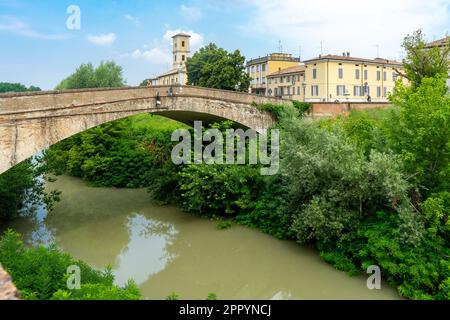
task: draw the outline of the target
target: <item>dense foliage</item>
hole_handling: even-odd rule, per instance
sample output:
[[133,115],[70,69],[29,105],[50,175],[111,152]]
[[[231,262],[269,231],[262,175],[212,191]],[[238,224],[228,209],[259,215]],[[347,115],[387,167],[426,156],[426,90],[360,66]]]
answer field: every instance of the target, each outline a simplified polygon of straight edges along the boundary
[[91,88],[123,87],[126,83],[122,74],[122,67],[111,61],[101,62],[99,66],[96,68],[90,63],[81,65],[74,73],[62,81],[56,88],[57,90]]
[[41,91],[41,89],[39,87],[31,86],[28,88],[24,85],[19,83],[12,83],[4,82],[0,82],[0,93],[14,92],[18,92],[37,91]]
[[[21,295],[21,299],[46,300],[132,300],[142,298],[134,281],[129,281],[124,288],[113,285],[114,277],[108,268],[104,271],[94,270],[85,263],[74,259],[69,255],[62,252],[54,246],[46,247],[42,246],[27,248],[20,239],[20,235],[8,229],[0,240],[0,262],[7,272],[12,276],[13,280]],[[68,274],[68,267],[76,265],[80,268],[81,289],[68,290],[67,286]]]
[[212,43],[198,50],[192,57],[187,59],[186,65],[188,77],[188,84],[197,86],[230,90],[237,90],[245,92],[248,90],[251,78],[244,72],[245,68],[245,57],[240,54],[239,50],[232,52],[228,52],[224,49],[218,47]]
[[65,172],[71,175],[83,178],[95,186],[136,188],[149,186],[154,179],[154,175],[158,174],[157,169],[170,160],[171,143],[170,139],[172,131],[182,125],[159,117],[144,114],[133,117],[109,123],[103,125],[78,134],[51,147],[47,154],[47,161],[59,169],[59,173]]

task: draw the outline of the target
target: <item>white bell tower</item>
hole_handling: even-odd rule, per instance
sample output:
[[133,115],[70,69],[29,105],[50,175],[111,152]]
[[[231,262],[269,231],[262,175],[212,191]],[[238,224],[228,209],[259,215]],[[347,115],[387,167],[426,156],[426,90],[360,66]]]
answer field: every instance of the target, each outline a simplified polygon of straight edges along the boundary
[[192,37],[188,34],[182,33],[178,33],[172,37],[173,41],[173,69],[177,69],[180,67],[184,67],[186,61],[189,56],[190,52],[190,37]]

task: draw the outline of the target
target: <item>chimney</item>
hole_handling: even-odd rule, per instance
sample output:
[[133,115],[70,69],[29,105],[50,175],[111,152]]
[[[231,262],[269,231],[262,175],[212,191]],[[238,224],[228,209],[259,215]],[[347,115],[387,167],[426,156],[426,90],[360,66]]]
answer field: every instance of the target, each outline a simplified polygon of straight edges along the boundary
[[350,52],[347,52],[347,57],[351,56],[350,55]]

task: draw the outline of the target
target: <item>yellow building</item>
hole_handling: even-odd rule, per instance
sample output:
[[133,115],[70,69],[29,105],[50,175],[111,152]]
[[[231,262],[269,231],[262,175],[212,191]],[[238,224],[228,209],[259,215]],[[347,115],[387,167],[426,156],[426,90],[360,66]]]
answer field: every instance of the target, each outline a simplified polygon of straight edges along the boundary
[[151,80],[151,85],[175,85],[180,84],[185,85],[187,81],[186,61],[190,54],[190,35],[183,33],[178,33],[172,37],[173,41],[173,47],[172,51],[173,55],[173,64],[171,70]]
[[250,86],[249,92],[257,94],[266,95],[267,93],[267,76],[272,73],[289,67],[298,66],[301,59],[293,57],[291,54],[281,53],[273,53],[266,56],[255,59],[249,60],[246,65],[247,72],[252,79]]
[[305,77],[305,65],[299,65],[293,67],[285,68],[270,74],[267,77],[267,90],[266,95],[271,96],[279,97],[303,101],[304,99],[304,87],[306,86]]
[[324,101],[325,102],[333,102],[337,101],[342,102],[362,102],[366,101],[379,102],[387,102],[388,93],[393,93],[395,82],[399,76],[395,69],[402,70],[402,66],[400,62],[380,58],[370,59],[351,57],[348,51],[341,56],[337,55],[326,55],[305,61],[305,101],[312,102]]

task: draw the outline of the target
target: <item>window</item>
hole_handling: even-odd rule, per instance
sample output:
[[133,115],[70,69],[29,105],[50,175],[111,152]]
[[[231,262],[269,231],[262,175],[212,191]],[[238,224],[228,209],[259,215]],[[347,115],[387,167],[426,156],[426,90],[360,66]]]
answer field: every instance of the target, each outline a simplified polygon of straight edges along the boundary
[[377,70],[377,81],[380,81],[381,79],[381,71],[379,70]]
[[368,78],[368,70],[364,70],[364,80],[367,80]]
[[344,69],[340,68],[338,70],[338,77],[339,79],[343,79],[343,70]]
[[280,83],[283,83],[284,79],[284,78],[282,75],[280,78]]
[[316,79],[317,77],[317,69],[314,68],[313,71],[313,79]]
[[383,73],[383,80],[386,81],[387,79],[387,73],[385,70]]
[[299,85],[297,88],[297,95],[301,96],[299,95],[301,95],[301,91]]
[[282,96],[284,93],[284,88],[282,87],[280,87],[280,95]]
[[266,70],[266,66],[264,63],[262,66],[262,71],[265,72]]
[[268,78],[268,84],[271,84],[271,78]]
[[290,95],[290,87],[287,87],[287,95]]
[[387,89],[385,86],[383,89],[383,97],[386,97],[387,95]]
[[337,85],[336,92],[337,96],[344,96],[345,92],[345,85]]
[[318,96],[319,94],[318,85],[312,85],[311,88],[311,96]]
[[174,55],[174,62],[178,61],[176,59],[176,55]]
[[377,86],[377,97],[381,97],[381,87],[379,86]]
[[278,78],[274,78],[275,82],[276,85],[278,82]]
[[354,86],[353,95],[356,96],[360,96],[364,95],[362,93],[362,87],[360,86]]
[[290,81],[290,75],[289,77],[288,75],[287,80],[286,82],[289,83]]
[[370,88],[371,87],[367,86],[362,87],[364,88],[364,95],[370,95]]
[[182,55],[182,61],[185,61],[185,55]]
[[360,70],[359,69],[355,69],[355,79],[360,79]]
[[182,47],[185,47],[185,41],[182,41]]
[[275,88],[275,96],[278,96],[278,88]]

